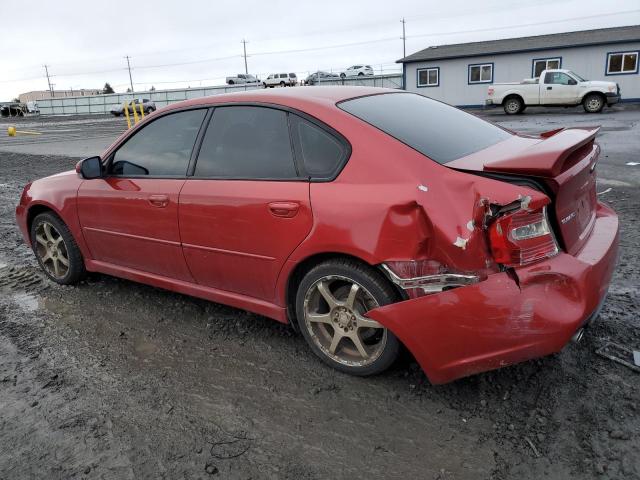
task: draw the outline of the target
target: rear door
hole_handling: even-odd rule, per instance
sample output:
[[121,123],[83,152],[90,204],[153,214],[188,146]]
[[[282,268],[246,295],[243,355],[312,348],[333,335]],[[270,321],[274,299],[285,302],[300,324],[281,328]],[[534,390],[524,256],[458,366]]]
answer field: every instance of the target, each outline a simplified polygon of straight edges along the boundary
[[109,161],[106,178],[86,180],[80,186],[77,199],[80,224],[93,259],[110,264],[187,281],[192,280],[183,257],[178,226],[178,200],[180,191],[186,180],[186,175],[193,148],[207,110],[200,109],[174,113],[162,116],[147,124],[126,140],[117,150]]
[[299,170],[294,159],[288,125],[289,113],[273,108],[240,105],[217,107],[206,130],[192,176],[186,182],[180,195],[179,222],[185,260],[196,281],[206,286],[272,301],[275,294],[275,285],[280,269],[288,257],[310,232],[312,225],[312,213],[309,198],[309,181]]
[[578,92],[579,88],[575,79],[563,72],[554,71],[556,72],[546,72],[544,78],[544,85],[541,85],[540,96],[541,94],[541,104],[553,105],[554,104],[570,104],[577,103],[578,97]]

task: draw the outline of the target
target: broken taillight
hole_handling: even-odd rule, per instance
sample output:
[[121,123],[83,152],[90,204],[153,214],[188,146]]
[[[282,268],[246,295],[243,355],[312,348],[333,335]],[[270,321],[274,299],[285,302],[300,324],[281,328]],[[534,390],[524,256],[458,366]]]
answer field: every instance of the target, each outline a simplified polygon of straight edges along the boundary
[[508,266],[520,266],[556,255],[559,251],[557,243],[553,235],[546,213],[546,206],[537,210],[531,211],[521,210],[498,217],[489,227],[489,236],[492,253],[496,262]]

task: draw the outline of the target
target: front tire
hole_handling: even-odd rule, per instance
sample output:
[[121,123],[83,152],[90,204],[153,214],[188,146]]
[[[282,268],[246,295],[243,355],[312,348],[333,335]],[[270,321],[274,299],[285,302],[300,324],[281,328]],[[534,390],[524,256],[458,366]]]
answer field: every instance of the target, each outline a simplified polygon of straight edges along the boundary
[[380,273],[368,266],[352,260],[337,259],[324,262],[311,269],[302,279],[296,295],[296,316],[300,330],[312,350],[323,362],[340,371],[354,375],[363,376],[378,374],[392,365],[398,355],[400,343],[393,333],[377,322],[365,317],[366,311],[394,302],[397,296],[395,291]]
[[524,109],[524,103],[521,98],[517,97],[510,97],[505,101],[503,106],[504,110],[507,115],[512,115],[521,113]]
[[75,284],[86,275],[86,271],[83,258],[79,248],[67,226],[57,215],[48,212],[37,215],[32,223],[30,232],[32,247],[37,260],[45,274],[54,282],[64,285]]
[[605,103],[604,99],[601,95],[593,93],[594,94],[589,94],[584,98],[583,102],[583,106],[584,110],[588,113],[599,113],[603,110]]

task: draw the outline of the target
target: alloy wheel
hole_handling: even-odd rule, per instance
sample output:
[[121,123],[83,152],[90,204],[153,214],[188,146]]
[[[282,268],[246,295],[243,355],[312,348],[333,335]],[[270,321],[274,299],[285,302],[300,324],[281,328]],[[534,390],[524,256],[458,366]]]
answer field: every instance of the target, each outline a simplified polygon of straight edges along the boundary
[[44,269],[53,277],[57,279],[63,279],[67,274],[69,270],[69,257],[67,247],[61,234],[51,223],[44,221],[36,227],[35,244],[35,251]]
[[379,306],[372,294],[360,284],[346,277],[333,275],[323,277],[314,283],[307,291],[304,301],[304,315],[305,325],[313,342],[326,356],[343,365],[361,367],[369,365],[376,361],[382,353],[387,341],[387,330],[379,323],[364,316],[366,312]]

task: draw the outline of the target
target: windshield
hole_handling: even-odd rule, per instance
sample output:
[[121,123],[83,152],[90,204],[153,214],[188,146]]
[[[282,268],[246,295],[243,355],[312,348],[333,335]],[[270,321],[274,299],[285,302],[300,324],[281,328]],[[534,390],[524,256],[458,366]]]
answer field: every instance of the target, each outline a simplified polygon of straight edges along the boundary
[[473,115],[448,105],[417,94],[407,93],[387,93],[356,98],[339,103],[338,107],[372,125],[439,163],[444,164],[488,147],[509,138],[512,134],[492,124]]
[[579,81],[583,82],[587,81],[589,81],[583,78],[579,75],[572,71],[567,72],[572,75],[574,77]]

